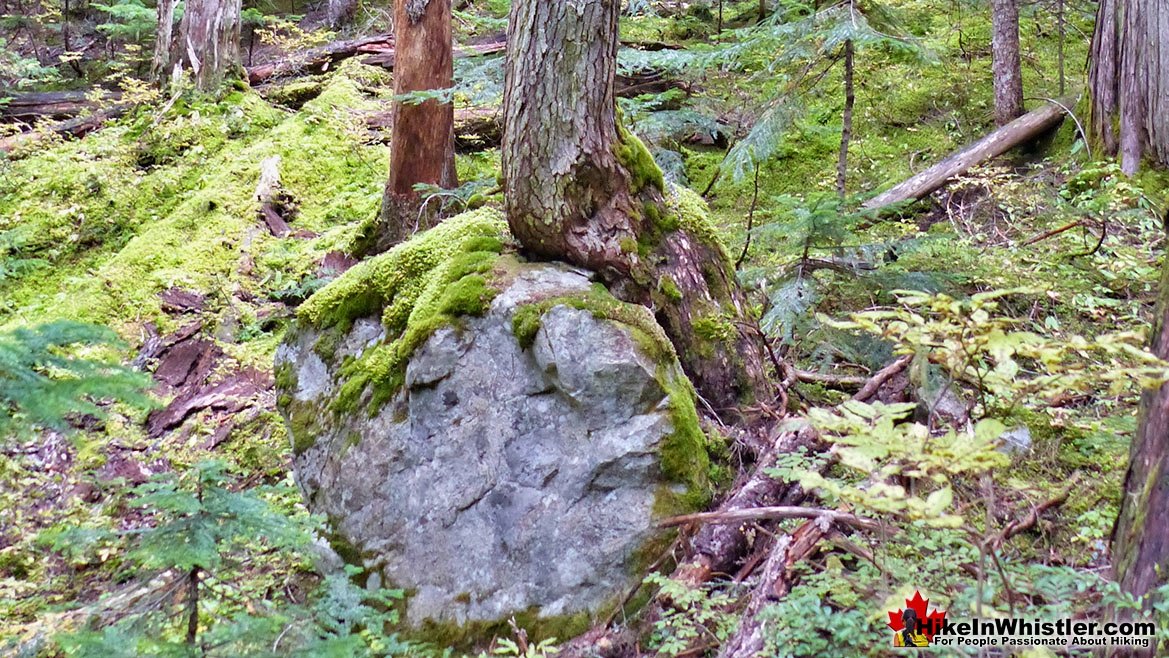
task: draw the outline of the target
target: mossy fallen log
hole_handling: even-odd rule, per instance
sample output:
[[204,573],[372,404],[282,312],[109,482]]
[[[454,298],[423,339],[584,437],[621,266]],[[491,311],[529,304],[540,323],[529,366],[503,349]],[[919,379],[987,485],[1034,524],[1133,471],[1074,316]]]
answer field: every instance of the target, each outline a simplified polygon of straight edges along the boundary
[[933,166],[917,174],[864,203],[863,208],[876,209],[905,201],[921,199],[944,186],[947,182],[971,169],[1016,147],[1034,140],[1060,124],[1073,100],[1047,104],[1024,115],[947,157]]

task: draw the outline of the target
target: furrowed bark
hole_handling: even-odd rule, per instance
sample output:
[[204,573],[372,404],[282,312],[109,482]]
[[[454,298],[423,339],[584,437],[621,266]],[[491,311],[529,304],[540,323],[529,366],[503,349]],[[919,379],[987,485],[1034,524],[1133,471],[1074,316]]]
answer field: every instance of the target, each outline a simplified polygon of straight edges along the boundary
[[[1121,507],[1112,536],[1112,553],[1115,575],[1123,590],[1137,597],[1143,597],[1166,582],[1169,571],[1169,473],[1165,470],[1169,462],[1169,384],[1142,393],[1138,431],[1131,444],[1129,465],[1124,485]],[[1169,260],[1165,260],[1150,349],[1158,358],[1169,359]],[[1154,656],[1155,648],[1142,652],[1137,650],[1116,652],[1111,655]],[[1145,599],[1144,604],[1148,608],[1153,602]]]
[[[773,401],[772,387],[766,378],[760,346],[733,323],[744,314],[745,305],[729,260],[718,241],[682,226],[662,224],[666,213],[662,176],[642,143],[617,125],[615,102],[618,0],[547,2],[524,0],[514,3],[510,18],[504,107],[505,129],[502,151],[508,221],[515,236],[528,251],[542,258],[561,259],[597,272],[617,297],[653,308],[699,393],[720,413],[737,418],[736,409],[745,403]],[[729,327],[717,340],[700,337],[695,325]]]
[[995,117],[997,125],[1003,126],[1024,114],[1019,35],[1019,17],[1017,0],[992,0],[992,65],[995,106]]
[[160,86],[166,83],[176,67],[191,73],[198,89],[211,92],[218,88],[229,74],[243,71],[240,56],[241,0],[188,0],[176,34],[168,30],[175,6],[168,0],[164,0],[158,7],[158,23],[160,37],[171,37],[157,42],[152,69]]
[[1169,63],[1169,3],[1164,0],[1100,0],[1090,54],[1089,82],[1090,104],[1090,133],[1102,150],[1111,155],[1119,153],[1123,171],[1130,175],[1136,173],[1145,157],[1162,166],[1169,166]]
[[844,74],[845,104],[842,116],[842,131],[837,170],[837,191],[839,196],[843,198],[846,194],[848,155],[852,131],[852,120],[855,101],[854,82],[854,46],[852,40],[847,40],[844,45]]

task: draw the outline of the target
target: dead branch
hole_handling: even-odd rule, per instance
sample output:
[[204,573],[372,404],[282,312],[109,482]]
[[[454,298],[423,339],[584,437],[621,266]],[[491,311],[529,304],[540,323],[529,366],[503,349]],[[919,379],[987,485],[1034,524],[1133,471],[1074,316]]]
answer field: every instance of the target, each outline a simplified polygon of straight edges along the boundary
[[905,355],[897,359],[889,365],[883,368],[870,378],[866,384],[853,397],[854,400],[861,401],[865,401],[872,397],[884,383],[892,377],[906,368],[912,360],[912,355]]
[[769,506],[755,508],[690,514],[671,517],[659,522],[659,527],[674,527],[693,523],[712,524],[735,524],[751,521],[802,518],[807,519],[823,519],[862,530],[877,530],[881,527],[876,521],[840,511],[815,508],[784,506]]
[[938,163],[866,202],[864,208],[875,209],[905,201],[923,198],[973,167],[1001,155],[1018,146],[1031,141],[1044,134],[1059,124],[1066,114],[1065,107],[1069,103],[1050,103],[1024,115],[947,157]]

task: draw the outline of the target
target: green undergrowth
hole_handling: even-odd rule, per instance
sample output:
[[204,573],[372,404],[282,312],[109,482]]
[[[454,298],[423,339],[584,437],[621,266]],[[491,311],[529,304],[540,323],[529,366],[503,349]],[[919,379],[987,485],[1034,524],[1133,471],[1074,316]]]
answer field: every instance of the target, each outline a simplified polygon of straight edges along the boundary
[[[346,246],[355,228],[348,226],[376,211],[386,159],[380,147],[365,147],[351,112],[370,106],[356,82],[337,73],[327,81],[321,94],[296,113],[281,111],[250,92],[235,92],[218,102],[198,97],[182,100],[160,118],[146,111],[79,141],[63,143],[0,166],[0,251],[22,267],[0,273],[1,314],[19,314],[21,322],[69,317],[127,329],[127,324],[153,320],[168,326],[155,294],[172,286],[224,294],[235,286],[256,294],[291,285],[308,275],[324,252]],[[262,160],[280,155],[281,184],[298,205],[290,226],[320,238],[274,238],[256,220],[257,204],[252,197]],[[250,276],[238,272],[251,266]]]

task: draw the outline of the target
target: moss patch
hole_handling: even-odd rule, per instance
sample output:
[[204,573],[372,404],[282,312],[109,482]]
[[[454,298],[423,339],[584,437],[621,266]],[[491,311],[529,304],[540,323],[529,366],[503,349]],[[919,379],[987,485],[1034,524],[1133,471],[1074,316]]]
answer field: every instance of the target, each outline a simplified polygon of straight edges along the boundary
[[652,186],[661,191],[665,190],[664,174],[643,142],[635,135],[618,123],[618,141],[614,146],[614,155],[629,174],[632,189],[636,194],[648,186]]
[[354,320],[380,312],[387,339],[339,369],[343,383],[332,406],[338,412],[353,409],[368,386],[373,388],[371,410],[379,409],[403,385],[408,358],[439,328],[452,324],[457,317],[483,315],[496,293],[488,278],[507,238],[507,226],[498,210],[483,207],[448,220],[381,255],[359,264],[308,299],[299,309],[298,318],[307,325],[329,331],[347,331]]

